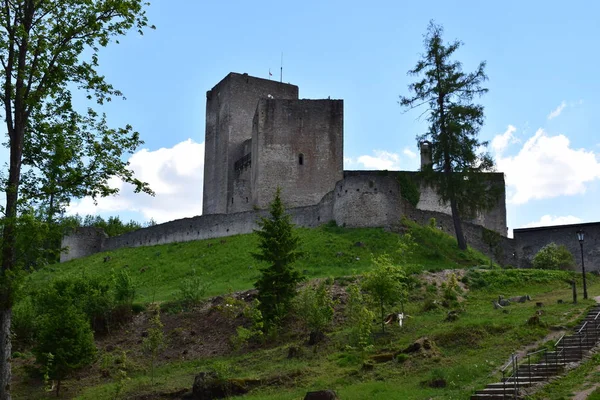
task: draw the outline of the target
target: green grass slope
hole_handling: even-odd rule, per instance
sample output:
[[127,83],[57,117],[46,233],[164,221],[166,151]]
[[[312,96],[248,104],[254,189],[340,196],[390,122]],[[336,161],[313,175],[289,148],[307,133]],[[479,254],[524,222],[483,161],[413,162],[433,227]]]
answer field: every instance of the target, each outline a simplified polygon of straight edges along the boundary
[[[470,267],[489,264],[489,259],[474,250],[458,251],[454,239],[431,227],[423,227],[404,221],[404,229],[416,242],[408,258],[399,252],[403,242],[399,235],[379,229],[347,229],[334,226],[298,230],[304,254],[295,266],[309,278],[359,275],[372,268],[372,257],[386,253],[413,273],[451,269],[468,269],[461,281],[466,285],[459,304],[431,307],[433,299],[438,305],[444,301],[444,285],[451,280],[449,273],[419,275],[404,307],[408,315],[403,328],[391,325],[386,336],[375,335],[372,347],[362,350],[349,346],[348,329],[343,317],[343,302],[339,305],[337,322],[327,333],[327,339],[316,346],[306,345],[308,333],[299,319],[294,319],[273,338],[236,349],[231,343],[237,328],[247,322],[242,316],[227,315],[215,304],[187,312],[163,311],[166,346],[159,358],[154,383],[149,378],[149,360],[141,345],[148,323],[145,313],[138,314],[133,321],[106,337],[96,339],[99,351],[96,363],[63,383],[65,389],[64,398],[91,399],[135,398],[140,399],[176,398],[191,388],[195,375],[202,371],[215,371],[220,377],[263,382],[242,398],[252,400],[298,400],[309,390],[332,388],[345,400],[374,399],[465,399],[475,390],[501,378],[498,371],[512,353],[526,345],[532,350],[551,343],[557,336],[556,327],[571,327],[595,301],[591,300],[570,304],[570,286],[565,282],[577,275],[563,271],[482,269]],[[177,301],[180,281],[194,270],[211,283],[207,296],[252,288],[261,266],[249,255],[256,247],[255,235],[241,235],[227,238],[140,248],[123,249],[45,268],[30,275],[27,282],[29,288],[41,287],[53,280],[72,275],[109,277],[119,268],[127,268],[137,286],[136,303]],[[45,393],[39,375],[31,374],[32,355],[25,352],[15,365],[14,399],[52,398],[52,393]],[[435,352],[410,354],[384,363],[373,362],[373,358],[402,350],[424,336],[435,342]],[[507,306],[507,313],[493,308],[491,302],[500,295],[507,297],[530,294],[535,301]],[[544,303],[541,324],[526,323],[537,310],[535,302]],[[587,284],[591,299],[600,289],[597,279],[591,275]],[[337,295],[343,297],[349,278],[335,279]],[[446,317],[449,310],[459,311],[459,320],[448,322]],[[125,371],[126,379],[104,372],[110,368]],[[300,348],[299,356],[288,358],[290,345]]]
[[[251,252],[256,250],[257,240],[255,234],[248,234],[216,239],[143,247],[121,249],[46,267],[30,275],[26,287],[33,288],[43,286],[52,280],[74,275],[109,278],[114,271],[123,268],[127,269],[137,287],[136,302],[144,304],[153,301],[163,302],[176,300],[182,279],[195,273],[203,277],[210,285],[205,295],[210,296],[252,288],[259,274],[259,268],[264,266],[252,258]],[[324,226],[314,229],[296,229],[301,239],[303,256],[294,264],[308,279],[320,277],[352,275],[370,270],[373,255],[389,254],[396,262],[403,256],[398,253],[399,235],[379,229],[348,229],[335,226]],[[430,227],[422,227],[410,222],[405,222],[408,230],[414,238],[417,245],[406,261],[410,264],[417,264],[426,270],[436,270],[466,267],[490,263],[486,257],[474,250],[458,251],[454,239]]]
[[[426,284],[412,293],[410,301],[405,305],[409,318],[402,329],[397,326],[389,326],[387,335],[377,338],[372,348],[362,351],[347,346],[347,329],[342,325],[334,327],[328,334],[328,340],[316,346],[305,345],[306,333],[291,335],[287,332],[275,340],[275,344],[254,346],[232,352],[228,355],[185,360],[177,359],[163,360],[152,385],[146,369],[132,368],[122,390],[126,398],[160,399],[190,388],[196,374],[201,371],[215,371],[224,379],[275,381],[275,383],[254,390],[241,398],[251,400],[299,400],[307,391],[327,388],[334,389],[343,400],[382,399],[465,399],[476,390],[500,379],[499,370],[512,353],[528,344],[531,351],[551,344],[561,333],[555,330],[560,326],[570,327],[593,304],[593,300],[581,301],[577,304],[569,303],[570,289],[563,281],[572,275],[561,271],[475,271],[467,274],[466,280],[475,286],[464,295],[459,319],[451,323],[444,320],[449,309],[424,310],[424,298],[438,290],[440,285]],[[437,349],[429,354],[410,354],[405,358],[373,364],[372,357],[404,349],[416,340],[428,336],[435,344]],[[112,399],[117,384],[109,378],[78,388],[78,399]],[[509,296],[529,293],[535,301],[507,306],[507,313],[494,309],[490,300],[500,295]],[[526,322],[537,310],[535,302],[544,302],[542,325],[530,325]],[[289,346],[299,346],[301,355],[292,359],[288,358]],[[591,279],[590,294],[599,290],[596,279]],[[179,329],[189,329],[184,326],[165,331],[169,338]],[[436,382],[444,382],[443,388],[432,385]],[[74,389],[82,383],[72,382]],[[136,353],[131,348],[130,358]]]

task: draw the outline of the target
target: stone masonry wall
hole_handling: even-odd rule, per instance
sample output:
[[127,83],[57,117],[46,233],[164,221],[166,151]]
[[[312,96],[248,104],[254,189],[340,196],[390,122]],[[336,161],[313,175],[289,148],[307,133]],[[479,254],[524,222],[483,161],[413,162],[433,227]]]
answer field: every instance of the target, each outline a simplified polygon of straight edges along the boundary
[[[468,245],[482,252],[493,259],[502,266],[511,266],[516,267],[520,266],[519,260],[516,254],[516,241],[504,236],[499,236],[499,243],[491,249],[488,244],[483,241],[483,227],[469,222],[463,222],[462,225],[466,240]],[[431,219],[435,218],[436,227],[450,235],[455,236],[454,224],[451,215],[434,211],[416,209],[403,200],[403,214],[408,218],[422,225],[426,225],[430,223]]]
[[402,211],[400,189],[397,179],[391,176],[381,176],[371,174],[367,175],[360,175],[348,176],[337,184],[333,193],[335,200],[333,210],[334,218],[339,225],[349,227],[360,227],[387,226],[399,222]]
[[69,253],[61,253],[60,258],[60,262],[68,261],[69,260],[84,257],[103,251],[107,236],[102,229],[90,227],[82,227],[77,229],[69,235],[64,237],[62,241],[62,248],[69,247]]
[[513,230],[514,239],[517,244],[516,249],[517,256],[521,261],[521,265],[526,267],[531,266],[532,259],[541,248],[552,242],[560,245],[564,245],[571,251],[580,271],[581,269],[581,250],[576,233],[580,228],[585,232],[584,249],[584,260],[586,271],[600,271],[600,222],[595,223],[587,223],[557,226],[517,229]]
[[[349,179],[346,186],[342,180],[337,187],[337,192],[331,192],[325,195],[317,205],[291,208],[287,210],[296,225],[304,227],[315,227],[333,220],[339,224],[354,227],[383,227],[398,223],[401,210],[400,203],[393,199],[400,198],[395,191],[392,197],[382,195],[384,191],[397,190],[395,180],[388,177],[373,178],[366,176]],[[113,250],[125,247],[147,246],[229,236],[250,233],[257,228],[256,222],[258,218],[269,213],[265,210],[226,214],[211,214],[177,220],[141,229],[118,236],[105,239],[100,246],[97,241],[94,246],[88,244],[90,234],[84,233],[82,237],[78,232],[63,239],[63,246],[69,246],[69,252],[61,255],[61,262],[90,255],[97,252]],[[382,193],[376,194],[375,189]]]
[[253,124],[252,151],[252,182],[253,204],[259,208],[266,208],[274,196],[277,187],[281,188],[283,201],[291,207],[305,206],[318,203],[323,196],[332,190],[343,177],[343,100],[285,100],[261,99],[258,104]]
[[[501,173],[486,173],[486,177],[489,177],[490,184],[498,185],[502,189],[499,198],[498,202],[495,207],[487,211],[479,213],[474,219],[468,222],[480,225],[485,226],[489,229],[493,230],[502,235],[507,237],[507,228],[505,194],[504,189],[505,185],[504,180],[504,175]],[[446,203],[440,203],[439,198],[434,188],[425,184],[420,184],[420,200],[417,206],[418,209],[438,212],[451,215],[450,205]]]

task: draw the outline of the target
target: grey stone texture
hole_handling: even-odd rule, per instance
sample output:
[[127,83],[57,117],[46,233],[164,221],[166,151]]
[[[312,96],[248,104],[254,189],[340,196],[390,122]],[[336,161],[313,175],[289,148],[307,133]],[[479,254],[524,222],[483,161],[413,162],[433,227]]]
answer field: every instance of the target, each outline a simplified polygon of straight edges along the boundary
[[[491,209],[483,212],[479,212],[474,218],[467,221],[479,225],[495,231],[503,236],[507,236],[506,202],[505,201],[505,182],[503,173],[485,173],[491,185],[496,185],[501,189],[501,193],[495,206]],[[417,208],[423,210],[434,211],[450,215],[451,211],[449,204],[441,202],[439,197],[436,193],[434,188],[425,184],[420,184],[420,191],[421,195]]]
[[585,232],[584,239],[584,260],[586,271],[595,271],[600,272],[600,222],[588,223],[543,227],[516,229],[513,232],[514,240],[516,244],[515,248],[516,256],[520,261],[520,265],[527,267],[531,266],[532,260],[536,253],[543,247],[548,244],[553,242],[559,245],[564,245],[570,250],[574,257],[579,269],[581,270],[581,250],[580,245],[577,239],[577,231],[581,229]]
[[62,243],[62,248],[68,248],[68,252],[61,253],[60,258],[60,262],[68,261],[74,259],[88,256],[104,250],[105,241],[108,237],[102,229],[91,227],[82,227],[75,230],[63,238]]
[[253,206],[263,209],[273,200],[277,186],[281,188],[283,201],[290,207],[306,206],[318,203],[343,177],[343,100],[289,100],[263,99],[259,101],[254,120],[252,143],[252,196]]
[[230,73],[206,94],[207,99],[206,106],[205,157],[203,203],[203,215],[241,211],[230,204],[235,193],[245,199],[245,190],[239,187],[234,189],[234,181],[236,173],[234,169],[235,163],[244,156],[244,148],[248,148],[247,141],[252,137],[252,124],[258,101],[263,98],[286,99],[298,99],[298,86],[252,77],[246,74]]

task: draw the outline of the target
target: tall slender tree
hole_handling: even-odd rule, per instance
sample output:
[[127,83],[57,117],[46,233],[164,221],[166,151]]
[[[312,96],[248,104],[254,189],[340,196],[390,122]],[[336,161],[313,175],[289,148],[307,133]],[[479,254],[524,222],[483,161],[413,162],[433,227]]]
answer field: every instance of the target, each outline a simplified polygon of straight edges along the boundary
[[296,294],[297,285],[303,278],[299,272],[293,268],[292,263],[299,258],[301,254],[298,250],[300,239],[294,231],[290,216],[286,213],[280,197],[280,188],[277,188],[275,197],[270,206],[270,218],[263,217],[258,222],[259,229],[255,231],[259,240],[257,252],[252,253],[253,258],[270,264],[266,267],[261,269],[261,274],[254,285],[258,292],[259,308],[268,328],[277,325],[285,316],[289,310],[291,302]]
[[[59,137],[56,126],[70,121],[78,128],[69,130],[88,142],[95,130],[102,124],[102,119],[93,113],[79,114],[72,105],[72,90],[84,91],[89,100],[100,105],[122,94],[106,81],[104,76],[98,73],[99,50],[134,28],[141,34],[148,25],[145,9],[148,3],[142,0],[0,0],[0,77],[1,81],[0,98],[7,130],[9,155],[8,176],[4,178],[3,186],[6,196],[2,234],[0,289],[0,400],[10,399],[10,366],[11,344],[10,334],[11,312],[14,294],[14,278],[17,265],[15,250],[19,233],[17,221],[24,161],[24,151],[35,148],[37,143],[51,142]],[[93,148],[101,154],[106,151],[101,145],[105,141],[110,142],[122,135],[137,139],[130,126],[102,138]],[[59,161],[47,187],[53,190],[54,185],[61,182],[64,172]],[[45,143],[34,151],[47,153],[47,160],[58,155],[60,145],[49,147]],[[144,190],[145,186],[129,177],[139,190]],[[86,158],[85,150],[74,148],[80,157]],[[41,162],[37,167],[47,168]],[[102,196],[106,191],[98,190]],[[51,126],[44,126],[44,121]]]
[[481,172],[494,171],[494,162],[490,155],[479,150],[487,146],[487,142],[481,142],[478,138],[479,131],[484,122],[484,109],[482,105],[473,103],[474,99],[483,95],[489,90],[481,86],[487,78],[484,71],[486,63],[482,61],[473,73],[463,72],[461,63],[451,58],[463,43],[456,41],[444,44],[442,39],[443,27],[431,21],[424,39],[425,52],[409,74],[420,78],[408,86],[412,96],[401,96],[399,103],[408,110],[425,106],[429,128],[425,134],[417,136],[418,142],[429,140],[432,144],[432,165],[423,168],[422,175],[426,181],[436,189],[442,202],[450,204],[456,236],[459,248],[465,250],[467,246],[461,223],[463,217],[473,217],[477,211],[490,208],[498,201],[499,188],[488,180]]

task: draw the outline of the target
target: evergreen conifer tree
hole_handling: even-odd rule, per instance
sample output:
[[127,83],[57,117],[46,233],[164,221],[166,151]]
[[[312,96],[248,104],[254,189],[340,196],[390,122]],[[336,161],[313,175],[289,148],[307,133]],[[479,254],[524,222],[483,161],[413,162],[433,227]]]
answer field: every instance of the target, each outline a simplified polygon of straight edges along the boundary
[[467,246],[461,223],[462,219],[474,217],[477,211],[491,208],[496,204],[500,193],[499,186],[490,183],[489,178],[480,173],[494,170],[494,164],[490,154],[479,151],[488,144],[478,140],[478,133],[484,121],[484,109],[482,105],[472,103],[475,98],[485,94],[488,90],[480,85],[487,79],[484,71],[486,63],[482,61],[473,73],[463,73],[461,62],[451,59],[462,43],[458,41],[444,44],[442,40],[443,28],[431,21],[424,39],[425,53],[408,75],[419,76],[419,80],[409,85],[412,96],[400,98],[400,105],[409,109],[425,106],[428,124],[428,132],[416,138],[420,142],[428,138],[432,145],[432,164],[423,169],[422,174],[426,181],[435,188],[442,201],[450,204],[457,241],[460,249],[465,250]]
[[294,232],[290,217],[285,211],[280,196],[280,188],[278,188],[274,199],[270,206],[270,217],[262,217],[258,223],[260,229],[254,231],[259,237],[258,251],[251,254],[255,259],[269,263],[268,267],[261,269],[261,275],[255,283],[255,287],[258,291],[259,308],[263,316],[267,328],[278,324],[285,316],[290,308],[291,302],[296,294],[297,284],[303,279],[301,274],[293,268],[292,264],[300,255],[298,249],[300,241],[298,237]]

